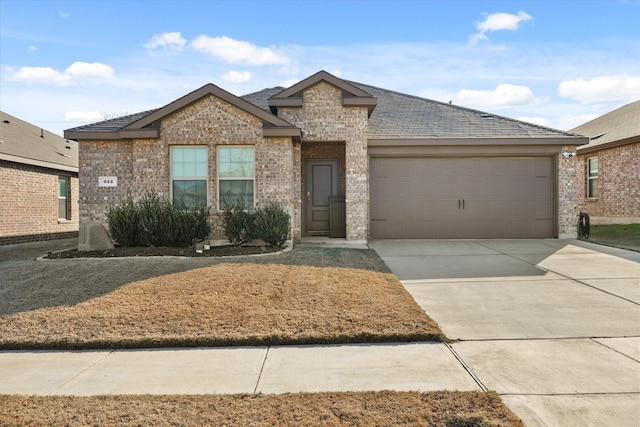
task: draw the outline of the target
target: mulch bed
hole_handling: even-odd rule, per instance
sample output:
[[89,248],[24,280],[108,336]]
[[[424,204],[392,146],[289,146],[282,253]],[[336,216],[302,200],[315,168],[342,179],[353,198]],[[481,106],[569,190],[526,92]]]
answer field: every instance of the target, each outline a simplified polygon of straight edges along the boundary
[[279,252],[284,248],[269,246],[238,246],[227,245],[223,246],[213,246],[209,250],[205,250],[201,253],[197,253],[195,246],[183,247],[117,247],[111,250],[99,251],[79,251],[76,249],[65,251],[50,253],[46,258],[53,259],[84,258],[130,257],[143,256],[170,256],[193,257],[213,257],[250,255]]

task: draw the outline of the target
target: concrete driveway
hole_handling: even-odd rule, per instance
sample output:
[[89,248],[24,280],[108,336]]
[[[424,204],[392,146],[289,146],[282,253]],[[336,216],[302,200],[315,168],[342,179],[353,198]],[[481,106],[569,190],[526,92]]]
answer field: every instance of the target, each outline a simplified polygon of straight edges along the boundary
[[427,313],[439,323],[447,337],[455,341],[449,346],[482,388],[497,391],[509,407],[529,426],[640,426],[640,253],[599,246],[580,241],[551,239],[547,240],[452,240],[448,241],[386,240],[369,242]]

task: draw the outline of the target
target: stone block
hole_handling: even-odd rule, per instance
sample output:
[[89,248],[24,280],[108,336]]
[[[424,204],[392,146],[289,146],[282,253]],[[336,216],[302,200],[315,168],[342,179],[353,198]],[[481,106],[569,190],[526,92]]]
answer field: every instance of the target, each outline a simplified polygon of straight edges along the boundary
[[81,222],[79,229],[79,238],[78,251],[96,251],[113,249],[114,245],[108,233],[103,224],[97,221]]

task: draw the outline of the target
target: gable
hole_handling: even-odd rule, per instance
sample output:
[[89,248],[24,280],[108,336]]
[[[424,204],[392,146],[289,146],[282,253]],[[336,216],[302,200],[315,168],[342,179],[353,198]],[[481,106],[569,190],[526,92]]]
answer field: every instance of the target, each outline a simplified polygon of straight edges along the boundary
[[161,124],[164,119],[197,102],[210,96],[217,98],[259,119],[262,125],[264,137],[277,136],[300,137],[300,130],[289,123],[247,101],[232,94],[212,84],[208,84],[158,109],[135,115],[131,115],[126,117],[71,129],[65,131],[65,137],[72,139],[135,139],[159,138]]
[[329,84],[341,91],[342,101],[342,106],[360,106],[367,107],[369,117],[377,105],[377,99],[373,96],[364,90],[332,75],[323,70],[306,79],[274,95],[269,99],[268,104],[274,114],[277,114],[277,107],[302,107],[303,103],[303,95],[304,91],[322,82]]

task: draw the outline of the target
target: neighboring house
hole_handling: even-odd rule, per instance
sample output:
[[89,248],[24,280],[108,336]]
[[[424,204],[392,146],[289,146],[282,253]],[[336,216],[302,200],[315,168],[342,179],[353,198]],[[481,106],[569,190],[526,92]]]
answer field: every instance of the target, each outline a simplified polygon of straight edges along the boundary
[[0,113],[0,245],[73,237],[77,237],[79,226],[78,193],[78,144],[23,121],[4,112]]
[[[139,198],[150,191],[184,205],[203,201],[212,207],[215,238],[223,237],[219,206],[224,198],[244,200],[249,207],[277,201],[291,214],[292,238],[297,241],[306,236],[326,235],[354,240],[400,238],[545,238],[576,234],[575,159],[561,155],[588,141],[584,137],[486,113],[348,81],[322,71],[288,88],[271,88],[239,98],[210,83],[161,108],[64,131],[66,137],[80,142],[80,221],[106,221],[107,207],[130,196]],[[114,179],[118,186],[99,186],[103,179]]]
[[577,175],[578,207],[580,212],[588,213],[592,224],[619,224],[640,223],[640,100],[626,105],[575,128],[570,131],[590,137],[589,144],[577,147],[578,177]]

